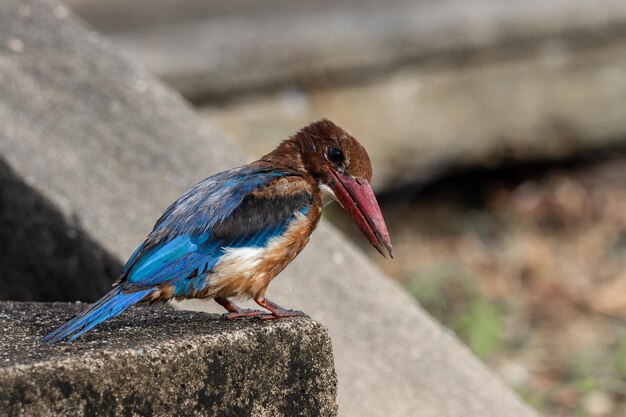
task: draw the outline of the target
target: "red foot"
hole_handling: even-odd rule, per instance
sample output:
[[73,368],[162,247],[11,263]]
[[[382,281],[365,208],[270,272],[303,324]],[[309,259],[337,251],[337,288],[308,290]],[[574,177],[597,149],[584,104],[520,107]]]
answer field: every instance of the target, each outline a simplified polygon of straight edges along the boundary
[[270,314],[259,316],[259,319],[264,320],[270,320],[291,317],[309,317],[304,312],[296,310],[291,310],[285,309],[267,299],[263,297],[255,300],[258,305],[268,310],[272,313]]
[[242,309],[231,301],[225,298],[218,297],[214,300],[229,311],[221,316],[223,320],[232,320],[244,318],[254,318],[262,320],[271,320],[290,317],[310,317],[302,311],[285,309],[265,298],[260,298],[256,300],[256,303],[270,311],[270,314],[259,310]]
[[224,313],[221,318],[224,320],[231,320],[243,318],[256,317],[267,314],[266,312],[258,310],[245,309],[241,308],[229,300],[225,298],[218,297],[214,300],[228,310],[228,313]]
[[241,309],[238,311],[234,311],[222,314],[222,320],[233,320],[237,319],[255,317],[260,317],[268,314],[267,313],[259,310]]
[[267,314],[257,317],[261,320],[271,320],[290,317],[310,317],[305,313],[298,310],[289,310],[284,309],[280,310],[276,310],[270,314]]

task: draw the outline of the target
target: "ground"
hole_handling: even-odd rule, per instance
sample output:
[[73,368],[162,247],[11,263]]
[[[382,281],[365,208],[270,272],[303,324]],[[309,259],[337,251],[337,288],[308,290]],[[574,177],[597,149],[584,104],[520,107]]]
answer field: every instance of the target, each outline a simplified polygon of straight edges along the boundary
[[407,190],[382,196],[381,204],[389,225],[396,256],[395,262],[387,262],[375,253],[340,211],[332,211],[328,216],[366,249],[382,269],[402,283],[430,313],[455,332],[529,402],[546,415],[603,417],[626,415],[626,209],[626,158],[616,153],[589,161],[520,168],[513,176],[510,169],[483,172],[477,176],[470,172],[455,175],[407,198]]

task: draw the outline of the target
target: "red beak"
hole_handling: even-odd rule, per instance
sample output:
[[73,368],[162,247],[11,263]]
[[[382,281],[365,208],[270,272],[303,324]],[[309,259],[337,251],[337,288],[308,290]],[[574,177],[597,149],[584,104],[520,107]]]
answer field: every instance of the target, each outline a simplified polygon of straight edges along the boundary
[[387,257],[385,249],[391,258],[393,258],[392,247],[386,224],[372,189],[367,180],[363,180],[357,181],[342,174],[336,172],[330,168],[332,175],[332,181],[328,184],[343,207],[353,219],[356,224],[362,232],[382,256]]

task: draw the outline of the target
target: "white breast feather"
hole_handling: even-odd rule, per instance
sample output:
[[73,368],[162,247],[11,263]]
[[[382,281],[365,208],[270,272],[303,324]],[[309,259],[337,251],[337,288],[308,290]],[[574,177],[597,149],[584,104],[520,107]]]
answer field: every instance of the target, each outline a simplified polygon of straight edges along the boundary
[[[238,276],[249,279],[260,279],[264,277],[266,271],[259,271],[258,268],[267,252],[278,248],[287,244],[285,234],[277,236],[270,239],[265,247],[255,247],[225,248],[224,254],[219,261],[213,268],[210,277],[206,277],[210,286],[219,286],[222,279],[231,276]],[[288,229],[299,226],[302,221],[306,221],[306,217],[301,213],[296,213],[293,221],[289,224]]]
[[324,208],[327,204],[328,204],[333,201],[337,201],[338,202],[337,198],[333,190],[328,186],[324,184],[319,184],[319,187],[321,191],[322,197],[322,203]]

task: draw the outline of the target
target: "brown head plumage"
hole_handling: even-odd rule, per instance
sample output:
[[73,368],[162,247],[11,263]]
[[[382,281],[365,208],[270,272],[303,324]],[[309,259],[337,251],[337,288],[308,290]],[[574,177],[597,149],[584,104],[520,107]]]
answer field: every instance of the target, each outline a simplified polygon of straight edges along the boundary
[[312,176],[317,180],[325,183],[330,180],[329,168],[355,179],[371,181],[372,175],[371,161],[364,147],[346,130],[327,119],[321,119],[302,128],[296,134],[284,141],[272,152],[261,159],[265,161],[286,165],[298,171],[302,171]]
[[307,125],[290,138],[284,141],[273,151],[262,158],[260,162],[279,167],[286,167],[313,178],[323,193],[330,196],[341,204],[375,248],[385,257],[385,251],[392,257],[392,248],[386,225],[379,207],[369,183],[372,177],[372,169],[370,159],[364,147],[346,130],[326,118]]

